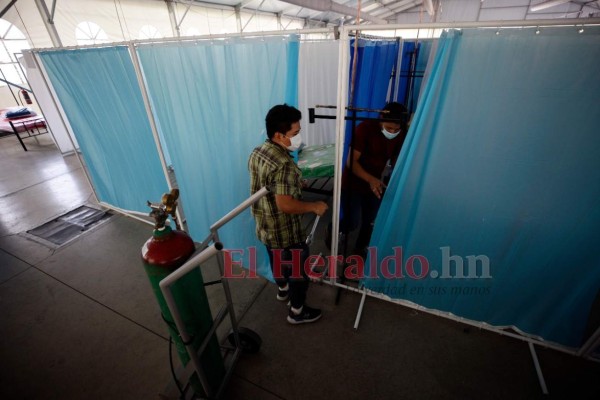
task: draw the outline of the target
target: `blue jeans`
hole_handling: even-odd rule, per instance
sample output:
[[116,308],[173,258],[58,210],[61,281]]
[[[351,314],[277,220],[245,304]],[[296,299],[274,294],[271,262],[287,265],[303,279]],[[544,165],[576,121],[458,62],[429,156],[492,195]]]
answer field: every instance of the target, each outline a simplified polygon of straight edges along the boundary
[[361,193],[356,191],[342,190],[341,196],[342,210],[343,214],[340,223],[340,232],[347,234],[357,228],[360,222],[360,229],[353,252],[364,252],[369,244],[373,229],[375,219],[381,204],[381,200],[376,197],[371,193]]
[[305,268],[306,261],[309,255],[309,248],[307,244],[303,243],[299,243],[282,249],[272,248],[266,244],[267,250],[271,267],[276,284],[281,288],[289,284],[289,294],[291,306],[297,309],[301,308],[304,304],[309,283],[309,280]]

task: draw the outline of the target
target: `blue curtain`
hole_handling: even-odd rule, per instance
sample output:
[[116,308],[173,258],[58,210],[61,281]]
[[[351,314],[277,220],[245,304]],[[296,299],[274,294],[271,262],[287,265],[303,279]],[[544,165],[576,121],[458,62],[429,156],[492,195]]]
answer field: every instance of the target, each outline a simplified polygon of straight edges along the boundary
[[125,209],[144,212],[149,210],[146,205],[147,200],[158,200],[168,188],[147,117],[135,72],[127,48],[122,46],[94,49],[51,51],[39,54],[79,144],[96,193],[100,201]]
[[405,104],[409,98],[410,91],[409,80],[409,75],[411,72],[411,68],[413,61],[413,56],[415,52],[415,41],[407,41],[409,40],[403,42],[402,48],[401,50],[402,52],[399,69],[399,73],[397,73],[397,77],[399,80],[397,99],[401,104]]
[[397,76],[399,80],[398,89],[396,96],[397,101],[406,106],[410,115],[414,112],[418,103],[420,91],[427,65],[430,53],[433,46],[433,40],[410,40],[404,42],[402,48],[402,55],[400,63],[399,72]]
[[[591,306],[600,289],[600,207],[600,146],[598,105],[600,101],[600,76],[597,72],[600,58],[600,29],[589,27],[582,33],[572,28],[545,28],[537,36],[534,29],[493,31],[451,31],[441,38],[432,72],[377,218],[371,244],[378,249],[377,264],[369,263],[365,274],[378,277],[362,280],[366,287],[394,298],[403,299],[428,307],[497,326],[513,326],[526,333],[569,346],[578,347],[584,342]],[[403,278],[398,278],[397,265],[384,257],[398,254],[401,245],[403,253]]]
[[[360,39],[357,48],[358,55],[355,73],[353,98],[351,99],[350,87],[352,83],[352,72],[355,53],[353,39],[350,44],[350,59],[349,70],[350,84],[348,94],[349,105],[359,108],[382,109],[387,102],[386,98],[391,81],[392,72],[397,61],[399,48],[398,40],[368,40]],[[346,160],[352,135],[352,121],[348,121],[346,127],[343,160]],[[357,117],[379,117],[377,112],[358,112]],[[348,111],[346,115],[352,115]],[[361,122],[357,121],[357,125]]]
[[[297,68],[298,44],[295,38],[240,39],[221,41],[152,45],[140,46],[138,52],[156,116],[171,156],[181,193],[181,198],[191,235],[196,240],[203,240],[209,232],[209,227],[250,195],[247,161],[252,150],[266,139],[264,119],[269,109],[274,105],[286,102],[291,105],[297,105]],[[247,248],[254,245],[257,249],[259,274],[269,278],[271,274],[264,248],[255,236],[255,224],[248,210],[222,229],[220,236],[226,248],[245,250],[243,258],[240,253],[235,254],[235,260],[243,260],[244,266],[250,267]]]

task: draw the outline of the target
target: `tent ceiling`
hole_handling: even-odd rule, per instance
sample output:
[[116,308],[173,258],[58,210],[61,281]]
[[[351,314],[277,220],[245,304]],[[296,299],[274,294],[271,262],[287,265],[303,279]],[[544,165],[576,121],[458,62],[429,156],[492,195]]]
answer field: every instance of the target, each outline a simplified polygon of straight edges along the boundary
[[[589,1],[581,0],[418,0],[293,0],[286,1],[275,0],[193,0],[197,5],[208,4],[233,8],[237,7],[249,11],[258,11],[338,25],[355,23],[360,3],[360,24],[416,22],[441,22],[495,20],[519,20],[561,18],[583,18],[600,16],[600,0]],[[177,0],[183,3],[190,3],[185,0]]]

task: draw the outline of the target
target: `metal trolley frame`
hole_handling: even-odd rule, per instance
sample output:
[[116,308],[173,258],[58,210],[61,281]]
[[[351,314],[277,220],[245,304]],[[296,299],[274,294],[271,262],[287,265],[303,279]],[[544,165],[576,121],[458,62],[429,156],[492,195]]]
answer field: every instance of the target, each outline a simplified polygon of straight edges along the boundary
[[[224,247],[219,238],[218,230],[270,192],[267,188],[262,188],[212,225],[208,236],[200,245],[198,250],[179,268],[160,281],[159,285],[183,342],[190,357],[190,361],[183,371],[179,375],[178,379],[187,383],[182,398],[191,399],[198,398],[189,385],[190,378],[196,373],[203,388],[207,399],[217,399],[221,397],[236,365],[241,353],[250,347],[255,351],[260,344],[260,337],[248,329],[239,327],[234,309],[228,280],[224,276],[224,260],[222,251]],[[214,319],[210,329],[197,351],[192,347],[190,335],[186,330],[181,314],[175,301],[171,289],[172,285],[195,268],[199,268],[213,257],[216,257],[226,298],[226,303],[219,311]],[[210,387],[205,371],[210,366],[203,366],[200,360],[200,356],[206,349],[210,340],[228,314],[233,331],[229,337],[234,347],[220,346],[229,351],[233,350],[233,354],[224,359],[226,371],[223,379],[218,388]]]

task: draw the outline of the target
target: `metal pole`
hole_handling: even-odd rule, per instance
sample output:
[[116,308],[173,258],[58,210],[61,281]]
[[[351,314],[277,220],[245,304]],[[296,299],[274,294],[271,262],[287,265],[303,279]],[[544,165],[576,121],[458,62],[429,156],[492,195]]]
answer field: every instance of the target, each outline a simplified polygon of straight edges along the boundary
[[192,270],[198,267],[198,265],[203,263],[214,256],[220,253],[223,248],[222,244],[216,241],[215,243],[199,253],[197,252],[190,257],[185,263],[170,274],[160,282],[161,291],[164,288],[168,288],[178,280],[180,279]]
[[[170,178],[168,168],[164,154],[162,145],[159,137],[157,128],[148,93],[143,76],[138,56],[134,44],[129,44],[128,48],[134,68],[143,100],[147,116],[155,143],[163,171],[169,190],[174,189]],[[176,217],[180,222],[183,230],[187,231],[185,222],[181,213],[181,204],[179,204],[176,210]]]
[[181,37],[171,38],[160,38],[142,39],[127,41],[87,45],[67,46],[63,47],[37,48],[30,50],[38,52],[41,51],[47,52],[51,51],[109,47],[120,46],[128,46],[131,44],[137,45],[144,44],[152,44],[176,42],[193,42],[198,41],[220,39],[238,37],[254,37],[277,36],[285,36],[322,33],[325,34],[333,33],[333,28],[316,28],[312,29],[300,29],[281,31],[244,32],[229,33],[223,34],[213,34],[193,36],[180,38]]
[[[219,229],[238,215],[244,211],[263,197],[269,193],[269,189],[267,187],[263,187],[228,213],[223,217],[216,222],[210,227],[210,231],[214,234]],[[215,236],[213,240],[218,241],[218,240]]]
[[[3,82],[12,87],[13,86],[31,93],[34,93],[29,89],[27,88],[14,83],[9,81],[5,79],[0,78],[0,82]],[[4,73],[1,74],[4,76]],[[14,93],[13,96],[14,98]],[[16,52],[15,54],[17,54]]]
[[599,326],[596,330],[584,344],[579,350],[577,354],[580,356],[589,356],[589,352],[593,351],[596,347],[600,346],[600,328]]
[[130,210],[126,210],[109,204],[104,202],[98,202],[98,204],[105,208],[115,211],[137,220],[148,224],[153,226],[155,223],[152,221],[142,218],[142,216],[149,218],[149,213],[145,213],[137,211]]
[[[331,256],[338,255],[339,220],[340,209],[341,179],[343,168],[343,154],[345,134],[345,112],[348,89],[348,60],[349,56],[348,43],[349,41],[348,30],[342,29],[339,41],[340,51],[340,61],[338,65],[338,91],[336,117],[337,118],[336,135],[337,138],[335,152],[334,177],[333,207],[332,214],[333,221],[332,225]],[[332,284],[337,280],[337,264],[333,268],[330,267],[330,280]]]
[[7,11],[18,1],[16,0],[11,0],[9,4],[8,3],[2,11],[0,11],[0,18],[2,18]]
[[471,326],[514,338],[526,342],[530,342],[542,347],[555,350],[572,355],[578,355],[575,350],[564,346],[553,343],[543,341],[543,340],[516,334],[499,329],[484,322],[474,322],[474,321],[439,311],[426,308],[422,306],[397,299],[391,299],[386,295],[372,291],[363,287],[362,289],[339,283],[328,280],[323,277],[313,277],[313,282],[321,284],[322,283],[335,287],[340,288],[363,295],[363,293],[370,297],[433,315],[465,324]]
[[[231,295],[228,279],[224,275],[224,264],[223,255],[220,251],[217,255],[217,261],[219,268],[220,273],[223,278],[221,281],[226,296],[227,306],[235,342],[237,350],[241,349],[241,341],[238,330],[238,324],[233,305],[233,301]],[[218,231],[210,229],[213,235],[213,240],[217,243],[219,243],[219,238]]]
[[[173,36],[178,37],[180,37],[180,24],[178,24],[176,19],[175,12],[172,1],[170,0],[165,0],[167,7],[172,30]],[[189,7],[188,5],[188,9],[189,11]],[[187,9],[186,12],[187,14]]]
[[360,303],[355,321],[354,328],[354,330],[357,330],[359,325],[362,314],[363,309],[366,297],[366,293],[367,292],[363,291]]
[[305,242],[309,246],[312,242],[316,229],[320,219],[320,217],[318,214],[315,219],[311,230]]
[[207,397],[211,398],[213,394],[213,389],[210,385],[200,361],[198,354],[194,348],[192,341],[185,328],[185,325],[177,307],[174,297],[170,289],[171,285],[191,271],[217,254],[223,249],[221,243],[216,243],[200,253],[192,256],[189,260],[176,270],[160,281],[159,286],[174,320],[181,338],[186,347],[191,360]]
[[342,30],[350,31],[355,30],[361,31],[368,30],[389,30],[412,29],[452,29],[475,28],[492,28],[515,27],[530,27],[553,26],[579,26],[600,25],[600,18],[565,18],[563,19],[558,18],[554,19],[524,20],[507,20],[485,21],[463,22],[447,22],[425,23],[378,25],[348,25],[342,26]]
[[529,342],[528,344],[531,354],[535,367],[538,378],[543,394],[547,395],[549,393],[548,392],[544,377],[541,369],[533,343]]
[[58,47],[62,47],[62,43],[59,35],[53,22],[49,11],[44,0],[34,0],[42,19],[45,26],[51,39],[53,46]]

